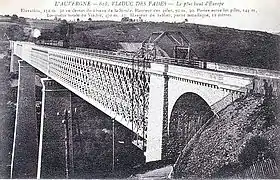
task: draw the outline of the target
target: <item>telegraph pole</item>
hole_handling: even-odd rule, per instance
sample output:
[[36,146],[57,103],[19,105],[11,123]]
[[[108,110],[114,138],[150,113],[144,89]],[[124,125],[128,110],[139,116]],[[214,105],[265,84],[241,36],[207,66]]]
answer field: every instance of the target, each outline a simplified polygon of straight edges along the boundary
[[112,172],[114,175],[115,167],[115,120],[113,117],[112,122],[112,157],[113,155],[112,160]]
[[68,112],[65,108],[64,113],[64,120],[63,118],[62,123],[64,124],[65,134],[65,138],[64,136],[65,142],[65,171],[66,179],[70,178],[69,177],[69,137],[68,122]]

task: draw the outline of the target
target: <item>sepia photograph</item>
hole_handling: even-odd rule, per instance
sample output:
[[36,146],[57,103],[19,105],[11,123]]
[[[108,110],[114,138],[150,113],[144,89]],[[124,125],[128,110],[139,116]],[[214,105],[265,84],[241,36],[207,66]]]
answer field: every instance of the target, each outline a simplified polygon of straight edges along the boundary
[[280,0],[275,0],[115,0],[0,0],[0,179],[280,179]]

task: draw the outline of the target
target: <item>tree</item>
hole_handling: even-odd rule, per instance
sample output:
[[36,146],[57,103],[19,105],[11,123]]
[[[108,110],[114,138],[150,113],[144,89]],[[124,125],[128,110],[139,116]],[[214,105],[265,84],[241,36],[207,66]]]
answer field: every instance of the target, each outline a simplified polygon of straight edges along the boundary
[[12,24],[14,25],[9,26],[7,29],[6,33],[8,37],[12,40],[19,41],[27,40],[28,38],[29,37],[25,36],[24,29],[21,25],[16,25]]
[[50,39],[54,39],[65,40],[67,38],[68,28],[68,23],[65,19],[61,21],[60,22],[55,28],[54,26],[54,34],[59,35],[57,36],[51,36]]
[[19,17],[18,20],[19,23],[26,24],[26,19],[23,17]]
[[66,20],[64,18],[64,21],[63,19],[59,25],[58,24],[59,28],[59,33],[60,33],[62,37],[66,37],[66,36],[68,32],[68,24]]
[[92,21],[92,18],[89,18],[88,21]]
[[18,16],[15,14],[13,14],[11,18],[12,21],[14,21],[18,20]]
[[121,20],[121,22],[129,22],[130,20],[130,18],[128,17],[123,17]]

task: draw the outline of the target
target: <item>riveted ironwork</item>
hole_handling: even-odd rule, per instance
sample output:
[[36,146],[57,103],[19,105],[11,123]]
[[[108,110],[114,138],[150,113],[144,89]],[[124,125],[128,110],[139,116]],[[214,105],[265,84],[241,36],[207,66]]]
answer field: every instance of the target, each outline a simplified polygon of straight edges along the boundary
[[50,74],[53,74],[61,79],[61,80],[75,88],[88,97],[102,104],[103,106],[120,115],[128,122],[132,123],[131,129],[145,139],[145,133],[142,131],[146,131],[149,90],[149,74],[144,71],[138,71],[130,67],[124,67],[119,65],[96,61],[91,59],[74,56],[70,57],[57,52],[55,53],[50,53],[49,60],[51,64],[50,70]]
[[[143,66],[139,67],[137,63],[131,62],[128,64],[118,63],[109,60],[113,58],[112,57],[108,60],[104,57],[95,58],[92,56],[76,52],[57,50],[50,48],[42,47],[30,44],[25,44],[24,54],[22,54],[21,46],[16,46],[18,51],[21,56],[27,56],[22,58],[30,64],[50,77],[56,80],[63,85],[73,88],[77,92],[84,95],[90,102],[97,102],[107,110],[107,112],[113,113],[117,116],[121,117],[121,123],[133,131],[145,142],[147,138],[146,132],[147,128],[149,93],[150,75]],[[144,142],[141,147],[144,148],[145,144]]]

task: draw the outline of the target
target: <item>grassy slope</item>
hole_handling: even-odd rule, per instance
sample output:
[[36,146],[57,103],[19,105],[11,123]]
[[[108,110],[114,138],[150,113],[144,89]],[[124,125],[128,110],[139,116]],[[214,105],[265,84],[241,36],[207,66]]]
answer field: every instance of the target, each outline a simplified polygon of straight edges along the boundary
[[27,23],[30,27],[34,27],[35,29],[35,27],[39,29],[52,29],[59,24],[59,21],[45,20],[28,19],[27,19]]
[[[0,178],[9,178],[11,151],[13,139],[13,130],[15,114],[15,106],[10,103],[11,99],[11,88],[9,82],[10,78],[9,69],[9,60],[6,55],[4,58],[0,58],[0,114]],[[9,46],[9,41],[3,37],[7,29],[11,25],[16,25],[16,23],[0,22],[0,54],[6,54]]]
[[[185,23],[166,23],[162,22],[156,23],[152,22],[130,23],[125,23],[110,21],[94,21],[90,22],[74,22],[74,33],[70,40],[70,45],[75,46],[94,48],[109,50],[116,50],[120,48],[118,42],[141,42],[148,37],[149,37],[152,32],[159,31],[181,31],[187,38],[190,42],[192,47],[199,57],[214,62],[270,69],[280,70],[280,36],[264,32],[252,31],[243,31],[230,28],[210,26]],[[59,24],[59,21],[41,20],[27,20],[27,25],[23,25],[26,27],[37,28],[42,30],[53,29]],[[166,41],[163,41],[160,46],[170,54],[171,51],[170,42]],[[4,25],[0,21],[0,31],[3,31],[3,27],[11,25],[11,23]],[[4,39],[2,35],[0,39]]]
[[[13,126],[15,115],[15,107],[11,101],[11,88],[9,82],[10,78],[9,69],[9,60],[7,54],[7,50],[9,46],[9,42],[2,39],[3,36],[7,28],[10,24],[4,23],[0,23],[0,56],[1,54],[0,61],[0,178],[9,178],[10,163],[11,153],[13,134]],[[2,54],[4,56],[2,59]]]
[[[9,178],[11,159],[12,146],[15,115],[15,106],[12,102],[12,97],[10,83],[10,75],[9,70],[10,58],[7,53],[9,46],[9,41],[4,35],[9,27],[12,26],[30,27],[29,24],[25,25],[20,24],[11,22],[0,22],[0,52],[1,56],[0,61],[0,178]],[[4,58],[2,58],[2,54],[5,54]]]
[[191,176],[196,177],[230,177],[239,172],[247,168],[252,164],[257,161],[264,158],[274,158],[279,161],[280,148],[279,143],[279,133],[280,129],[279,120],[279,105],[274,104],[278,101],[272,101],[267,104],[263,104],[263,98],[250,96],[244,100],[235,102],[220,113],[219,118],[216,118],[212,124],[204,131],[188,156],[185,156],[183,163],[180,164],[183,177]]
[[[0,90],[1,88],[0,95],[0,178],[9,178],[10,161],[11,155],[11,151],[13,139],[13,126],[15,115],[15,107],[11,102],[10,104],[11,96],[11,89],[9,85],[9,80],[10,76],[9,75],[8,62],[9,60],[5,58],[3,59],[0,58]],[[0,53],[3,52],[1,49]]]
[[[141,42],[153,32],[158,31],[165,31],[169,30],[176,31],[181,31],[189,40],[194,50],[201,58],[205,58],[210,61],[231,64],[263,68],[276,69],[280,69],[279,62],[280,56],[279,54],[280,48],[279,44],[280,40],[279,36],[264,32],[250,31],[244,31],[228,28],[193,24],[173,23],[155,23],[151,22],[135,23],[128,23],[111,22],[107,24],[98,25],[90,24],[86,26],[79,23],[74,24],[76,29],[83,30],[82,32],[76,32],[73,36],[72,45],[77,46],[106,49],[110,50],[119,48],[117,42],[121,41],[124,42]],[[165,43],[163,48],[167,48],[170,44]]]

